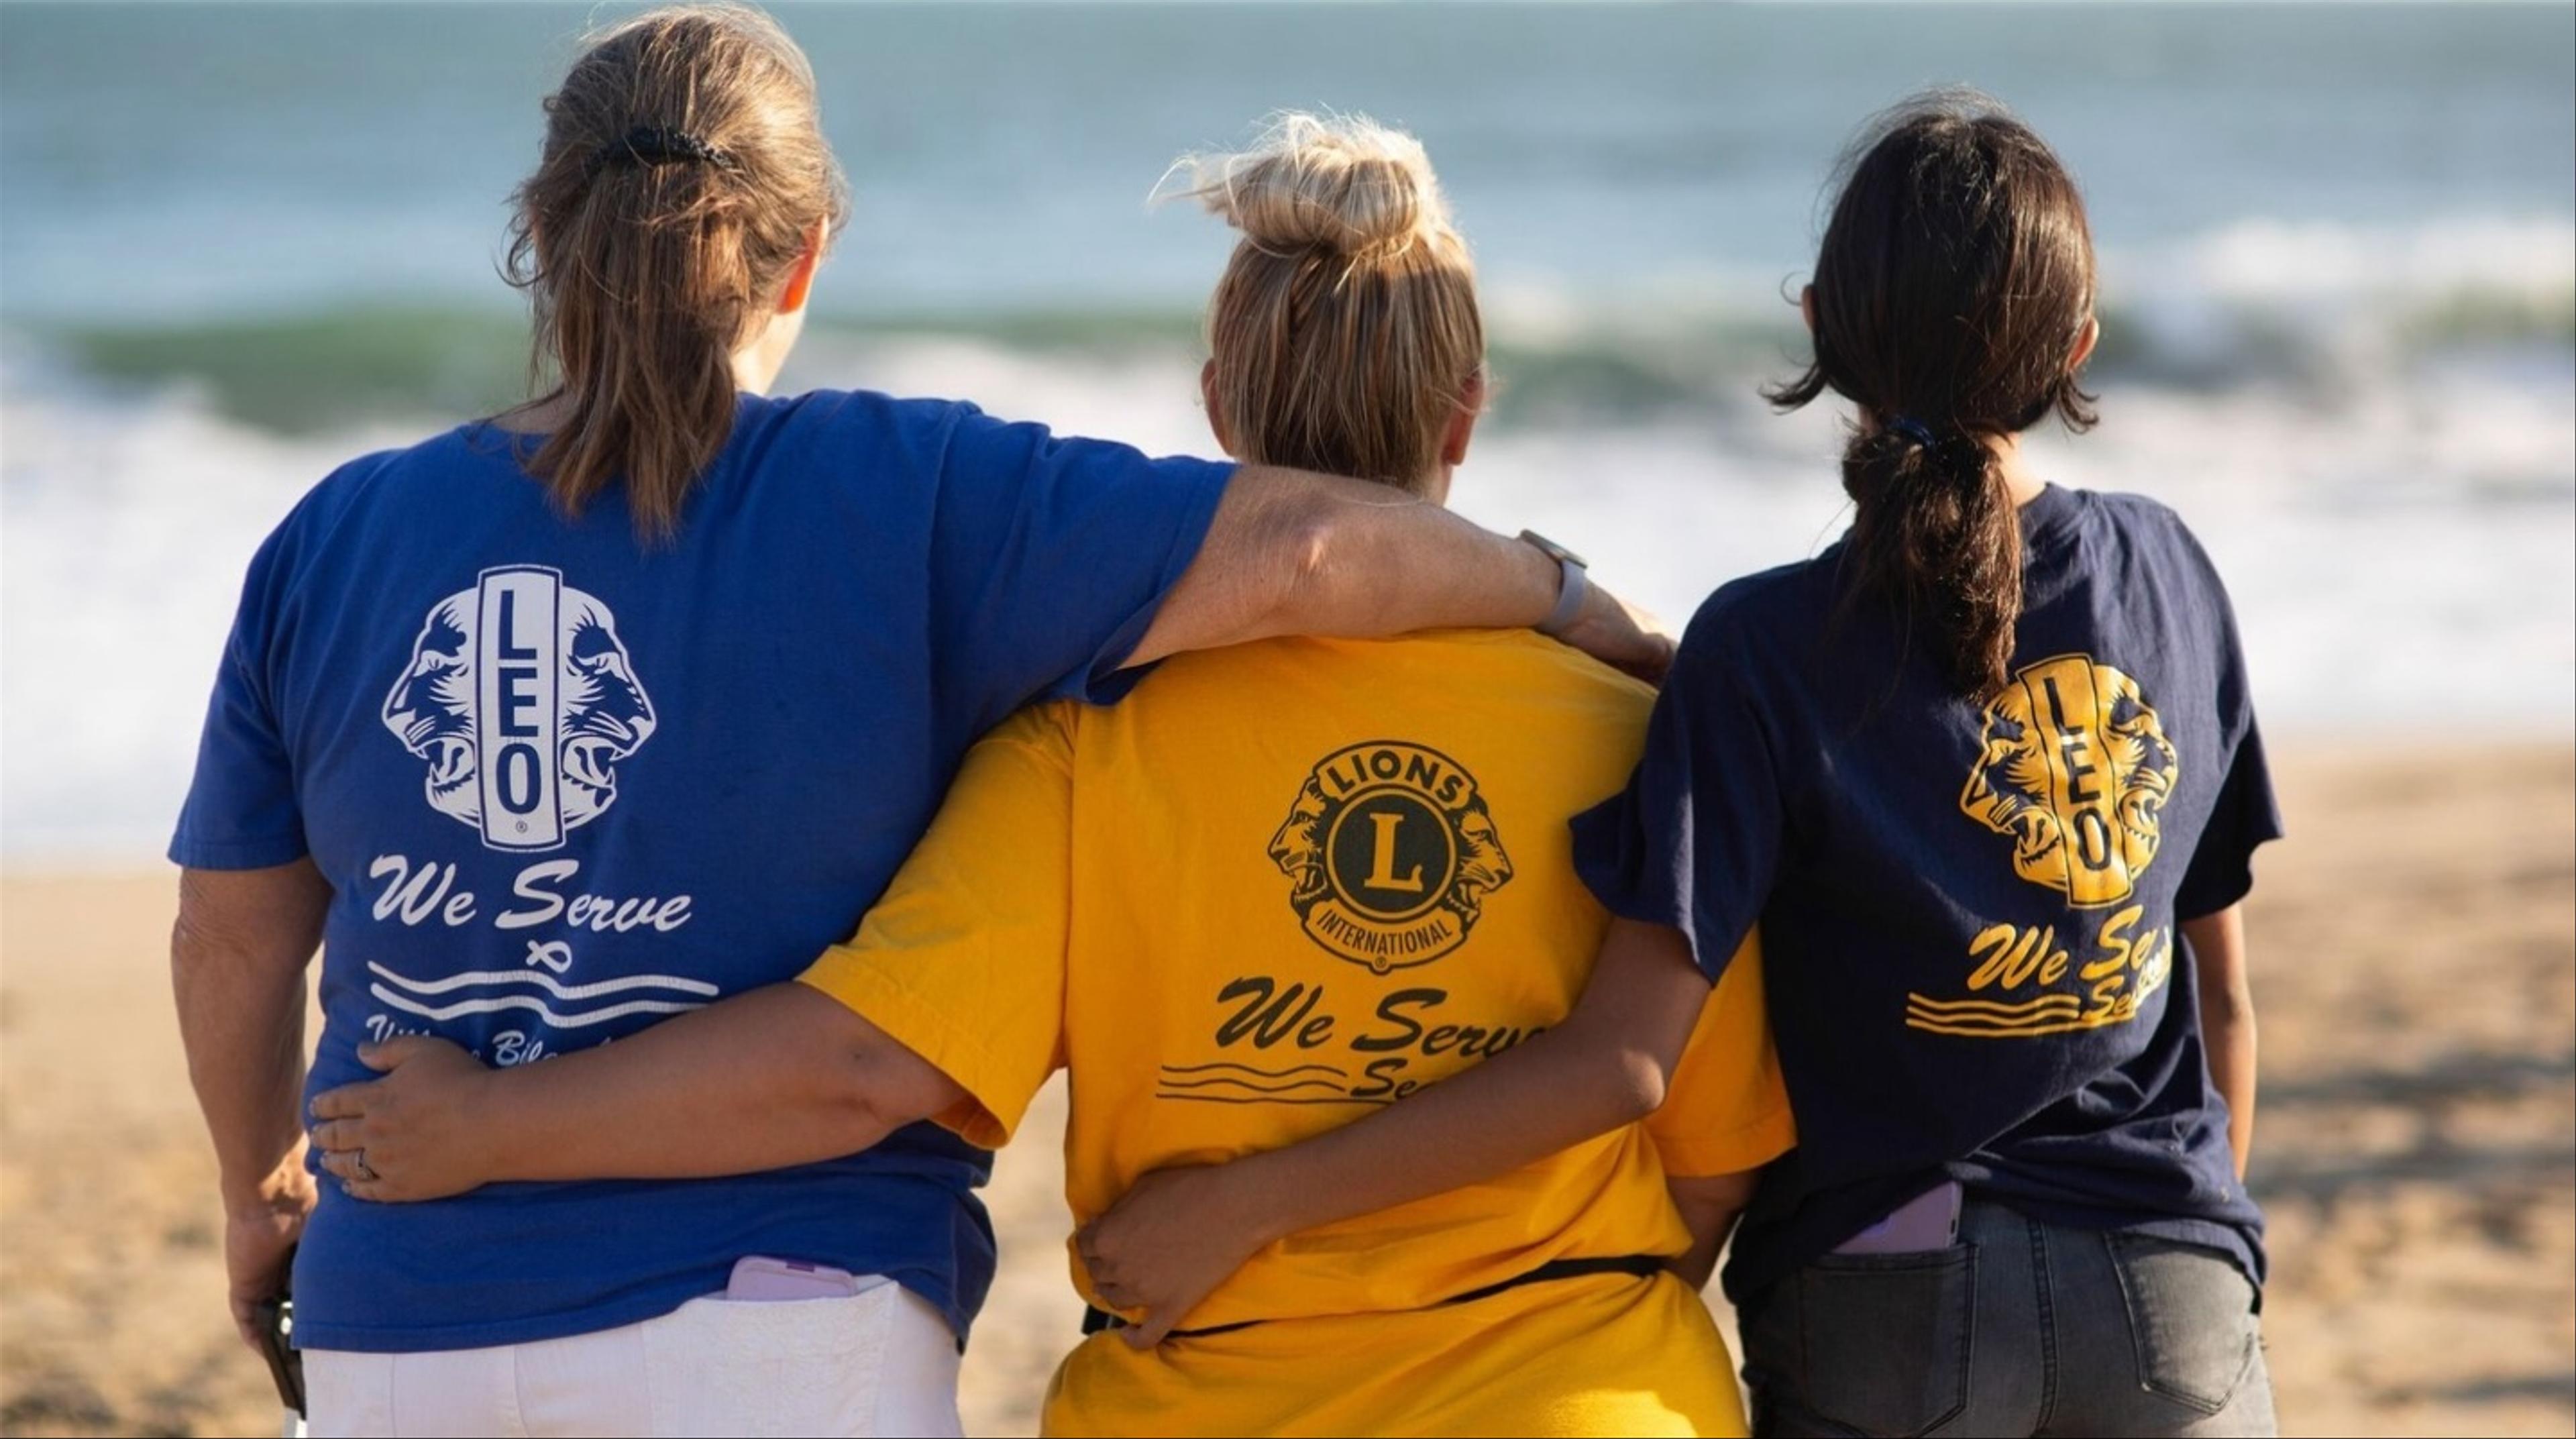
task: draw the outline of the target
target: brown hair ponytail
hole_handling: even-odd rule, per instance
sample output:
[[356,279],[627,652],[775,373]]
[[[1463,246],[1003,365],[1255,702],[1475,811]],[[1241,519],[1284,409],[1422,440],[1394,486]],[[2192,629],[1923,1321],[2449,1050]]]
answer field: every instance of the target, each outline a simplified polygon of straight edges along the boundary
[[519,187],[506,274],[533,299],[533,374],[552,375],[559,420],[526,463],[568,514],[620,479],[640,536],[659,540],[675,532],[687,493],[725,446],[736,409],[732,354],[774,310],[789,275],[818,227],[828,236],[845,215],[845,184],[820,131],[812,72],[804,56],[768,16],[743,6],[693,5],[653,10],[592,39],[545,107],[548,123],[539,169]]
[[1819,253],[1813,284],[1814,361],[1803,374],[1767,393],[1784,410],[1804,406],[1830,389],[1858,405],[1862,423],[1843,455],[1844,487],[1857,508],[1847,547],[1847,600],[1885,602],[1909,634],[1919,619],[1941,637],[1947,673],[1958,691],[1983,699],[2006,683],[2020,610],[2022,539],[2014,506],[1987,440],[2025,431],[2052,413],[2079,431],[2096,418],[2068,363],[2093,312],[2094,262],[2085,211],[2075,182],[2043,141],[1994,101],[1966,92],[1941,92],[1904,104],[1873,125],[1856,148]]

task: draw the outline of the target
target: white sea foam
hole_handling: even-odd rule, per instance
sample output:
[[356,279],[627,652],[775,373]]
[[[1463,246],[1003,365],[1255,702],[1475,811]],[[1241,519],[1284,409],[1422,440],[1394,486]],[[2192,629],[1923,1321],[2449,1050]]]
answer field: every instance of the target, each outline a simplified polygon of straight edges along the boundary
[[[2217,557],[2235,592],[2267,724],[2284,735],[2565,733],[2576,703],[2576,349],[2547,340],[2374,354],[2330,384],[2258,371],[2222,389],[2127,380],[2112,386],[2095,436],[2034,440],[2043,470],[2069,484],[2150,494],[2181,508]],[[96,389],[20,335],[0,346],[0,633],[0,848],[11,860],[128,859],[156,850],[175,814],[241,574],[256,543],[310,484],[351,455],[429,433],[434,420],[287,439],[225,419],[184,386],[145,396]],[[1722,579],[1815,552],[1845,521],[1833,465],[1839,430],[1831,413],[1764,417],[1746,375],[1717,382],[1704,409],[1516,424],[1510,385],[1458,482],[1458,507],[1498,529],[1539,528],[1590,554],[1601,577],[1678,622]],[[1176,453],[1210,449],[1190,351],[1174,345],[1064,354],[959,338],[853,341],[818,336],[789,379],[972,398],[989,410]],[[2208,242],[2189,286],[2275,304],[2282,292],[2259,230]],[[2307,303],[2351,308],[2402,283],[2436,294],[2449,280],[2361,257],[2306,285]],[[2565,227],[2507,231],[2480,277],[2544,296],[2564,277],[2539,262],[2568,236]],[[2414,249],[2437,258],[2450,242],[2430,235]]]

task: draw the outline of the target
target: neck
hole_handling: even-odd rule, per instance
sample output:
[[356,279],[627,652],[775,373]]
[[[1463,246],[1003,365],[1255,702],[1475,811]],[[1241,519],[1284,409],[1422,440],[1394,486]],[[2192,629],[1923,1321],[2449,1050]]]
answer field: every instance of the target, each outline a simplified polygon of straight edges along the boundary
[[[540,435],[549,434],[566,422],[572,411],[569,397],[559,393],[502,413],[493,423],[504,431]],[[730,356],[730,367],[738,390],[757,395],[767,395],[783,363],[783,356],[764,355],[762,346],[755,343]]]
[[767,354],[768,346],[756,343],[734,353],[730,362],[737,389],[750,394],[765,396],[774,384],[785,360],[785,353]]
[[2023,454],[2018,435],[2009,435],[1986,440],[1988,447],[1995,456],[1998,469],[2003,479],[2012,502],[2017,507],[2026,506],[2038,498],[2045,490],[2047,484],[2029,466]]

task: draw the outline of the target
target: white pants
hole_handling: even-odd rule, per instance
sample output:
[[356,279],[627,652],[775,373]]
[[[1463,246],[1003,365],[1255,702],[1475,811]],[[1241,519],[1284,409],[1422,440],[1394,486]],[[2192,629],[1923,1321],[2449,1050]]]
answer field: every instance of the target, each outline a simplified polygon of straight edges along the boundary
[[954,1333],[932,1305],[889,1280],[856,1296],[784,1302],[736,1302],[717,1297],[697,1299],[664,1316],[622,1328],[532,1343],[479,1349],[389,1354],[307,1349],[304,1355],[312,1436],[754,1436],[958,1436],[958,1352]]

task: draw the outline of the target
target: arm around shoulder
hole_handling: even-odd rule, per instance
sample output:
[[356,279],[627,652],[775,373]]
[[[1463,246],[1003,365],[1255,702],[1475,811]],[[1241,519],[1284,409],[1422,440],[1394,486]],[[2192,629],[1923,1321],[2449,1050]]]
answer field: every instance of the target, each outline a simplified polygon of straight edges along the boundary
[[[1529,545],[1491,533],[1437,505],[1389,486],[1248,464],[1230,482],[1200,552],[1163,605],[1127,663],[1142,664],[1177,653],[1287,635],[1372,639],[1436,628],[1523,628],[1537,625],[1553,612],[1564,578],[1556,561]],[[1648,678],[1659,678],[1670,659],[1671,641],[1652,620],[1596,585],[1565,639],[1605,662]]]

